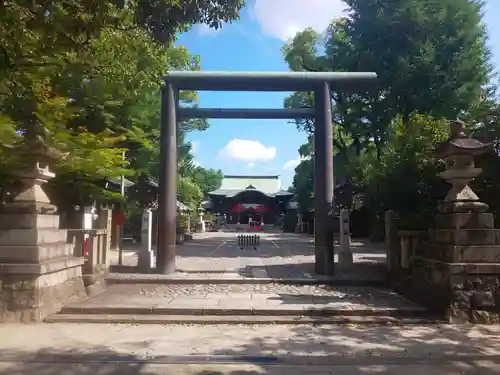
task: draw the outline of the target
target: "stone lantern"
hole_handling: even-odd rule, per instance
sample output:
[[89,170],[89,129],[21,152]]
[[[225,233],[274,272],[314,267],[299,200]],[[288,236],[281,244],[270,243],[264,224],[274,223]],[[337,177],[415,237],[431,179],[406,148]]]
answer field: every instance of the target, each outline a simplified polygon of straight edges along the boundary
[[59,159],[62,155],[48,147],[41,136],[33,136],[12,147],[6,147],[17,160],[15,175],[19,183],[13,194],[13,200],[2,206],[0,212],[0,321],[41,321],[48,315],[55,313],[61,306],[72,300],[86,296],[82,275],[82,266],[86,261],[73,246],[67,243],[67,231],[59,228],[59,218],[56,207],[52,204],[41,186],[56,175],[49,170],[49,165]]
[[493,213],[486,212],[489,206],[481,201],[468,184],[481,173],[481,169],[474,166],[474,157],[491,149],[491,145],[483,143],[466,135],[464,122],[456,120],[450,126],[451,137],[437,147],[437,156],[445,161],[446,170],[438,175],[453,186],[438,207],[439,213],[435,215],[435,224],[429,231],[428,241],[412,249],[411,257],[412,273],[412,292],[418,300],[434,310],[446,312],[447,319],[451,322],[478,321],[475,310],[490,309],[495,302],[490,288],[495,288],[500,274],[500,252],[499,231],[495,229]]
[[446,170],[438,175],[453,185],[444,200],[438,207],[440,212],[445,213],[474,212],[479,213],[484,212],[488,209],[488,205],[479,201],[478,197],[469,186],[470,182],[482,172],[481,168],[476,168],[474,164],[474,157],[491,150],[491,144],[485,144],[478,140],[468,137],[465,132],[465,125],[462,121],[456,120],[450,126],[451,137],[437,147],[437,156],[445,161]]
[[57,209],[51,202],[42,188],[43,184],[55,177],[54,173],[50,171],[49,166],[61,158],[63,155],[48,147],[41,137],[37,137],[36,139],[23,141],[13,147],[5,146],[17,160],[17,167],[14,175],[19,179],[19,183],[15,192],[13,202],[2,207],[3,212],[21,213],[28,214],[26,213],[55,214]]
[[347,181],[336,185],[334,190],[335,202],[336,206],[343,208],[350,208],[353,202],[354,190],[355,188],[351,181]]
[[152,209],[156,208],[159,189],[159,185],[154,179],[150,177],[143,173],[138,179],[138,181],[130,188],[132,197],[136,200],[141,208],[146,209]]

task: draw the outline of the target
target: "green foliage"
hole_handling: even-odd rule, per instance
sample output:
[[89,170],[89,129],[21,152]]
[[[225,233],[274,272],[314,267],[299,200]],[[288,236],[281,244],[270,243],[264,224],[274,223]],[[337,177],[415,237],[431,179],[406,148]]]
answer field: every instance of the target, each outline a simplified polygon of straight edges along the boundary
[[198,166],[194,169],[193,176],[194,179],[201,188],[202,186],[202,190],[203,196],[210,192],[219,189],[221,185],[223,177],[223,174],[221,170],[209,169],[205,169]]
[[402,117],[396,118],[393,124],[394,132],[386,147],[380,159],[366,155],[359,162],[354,182],[359,186],[364,186],[364,205],[370,209],[376,218],[382,218],[385,211],[389,209],[395,210],[400,214],[403,227],[410,229],[426,229],[432,220],[432,215],[436,212],[437,202],[446,195],[447,184],[436,175],[444,168],[434,155],[435,146],[447,138],[447,122],[419,115],[412,115],[407,125],[403,125]]
[[[384,210],[391,208],[401,212],[403,224],[410,229],[429,224],[429,218],[437,204],[437,200],[444,196],[446,185],[435,176],[441,167],[433,154],[434,145],[446,136],[446,123],[440,119],[466,116],[476,134],[499,145],[496,132],[499,111],[491,111],[497,106],[486,88],[491,72],[484,25],[482,21],[482,2],[470,0],[442,0],[436,1],[406,0],[388,2],[384,0],[345,0],[352,11],[350,17],[333,21],[323,37],[310,28],[301,32],[282,49],[285,60],[292,71],[374,71],[380,77],[377,91],[354,94],[332,93],[332,125],[334,129],[334,173],[337,181],[352,179],[363,193],[364,210],[379,219]],[[313,206],[314,170],[311,160],[305,160],[297,167],[293,187],[304,212]],[[315,102],[311,93],[295,93],[285,100],[285,107],[309,107]],[[308,141],[299,151],[311,156],[311,135],[315,124],[310,120],[296,120],[297,129],[308,132]]]
[[126,5],[133,9],[135,21],[153,35],[155,39],[161,42],[168,42],[174,39],[177,32],[182,31],[187,31],[192,25],[200,23],[205,24],[212,28],[217,29],[221,27],[223,23],[232,21],[239,18],[239,12],[246,3],[242,0],[159,0],[155,1],[145,0],[129,0]]
[[356,60],[353,70],[376,71],[380,78],[380,86],[384,91],[383,103],[393,112],[401,114],[405,120],[413,112],[428,113],[438,117],[453,117],[476,101],[489,78],[490,68],[485,29],[482,19],[482,1],[472,0],[441,0],[437,1],[403,0],[396,3],[379,0],[347,0],[346,2],[353,10],[352,18],[346,19],[345,27],[354,48]]
[[[211,27],[220,27],[222,23],[236,19],[244,2],[239,0],[232,2],[206,0],[180,1],[176,0],[142,1],[102,1],[94,2],[71,0],[63,2],[38,1],[34,2],[16,1],[0,2],[0,144],[11,145],[23,138],[32,138],[43,134],[48,144],[65,155],[54,167],[57,176],[46,189],[61,208],[101,200],[118,200],[118,195],[104,189],[103,178],[126,175],[133,179],[136,174],[146,172],[158,177],[160,98],[158,91],[162,77],[169,69],[186,70],[199,70],[199,57],[190,55],[183,46],[174,46],[175,35],[197,23],[204,23]],[[200,202],[206,189],[202,185],[201,168],[196,178],[190,145],[184,139],[185,131],[205,129],[208,125],[203,119],[182,122],[179,144],[181,150],[179,196],[188,203]],[[11,157],[2,149],[0,153],[0,185],[4,187],[7,176],[11,176]],[[180,98],[183,106],[197,106],[197,95],[192,92],[183,92]]]

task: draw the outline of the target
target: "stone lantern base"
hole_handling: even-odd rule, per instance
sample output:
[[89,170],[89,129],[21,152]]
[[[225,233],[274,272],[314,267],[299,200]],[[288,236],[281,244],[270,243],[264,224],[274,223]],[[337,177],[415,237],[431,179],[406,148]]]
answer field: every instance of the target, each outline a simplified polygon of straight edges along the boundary
[[496,298],[500,274],[500,230],[494,228],[494,219],[492,213],[477,212],[439,213],[435,218],[435,227],[429,231],[428,242],[421,248],[420,253],[413,255],[412,294],[427,306],[439,311],[445,312],[450,322],[461,322],[466,321],[478,323],[488,323],[500,317],[500,298]]
[[55,210],[40,185],[53,176],[47,169],[36,168],[29,174],[23,175],[25,183],[24,191],[17,195],[13,203],[2,207],[0,214],[0,322],[14,321],[20,322],[41,321],[48,315],[55,313],[66,303],[86,297],[82,274],[83,257],[75,256],[73,245],[67,243],[67,231],[59,228],[59,215],[55,215]]
[[75,257],[72,244],[66,244],[66,230],[59,229],[59,216],[55,215],[31,214],[0,214],[0,321],[17,321],[26,322],[43,320],[46,316],[56,312],[65,304],[75,299],[86,297],[82,276],[82,270],[83,258]]

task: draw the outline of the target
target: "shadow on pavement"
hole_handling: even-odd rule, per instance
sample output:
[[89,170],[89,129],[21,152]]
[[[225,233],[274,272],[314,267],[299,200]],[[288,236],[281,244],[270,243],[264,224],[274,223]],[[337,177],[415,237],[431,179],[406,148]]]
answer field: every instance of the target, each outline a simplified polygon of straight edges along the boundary
[[[291,329],[293,335],[263,335],[240,344],[235,344],[232,349],[215,349],[204,355],[191,354],[171,356],[167,353],[154,353],[155,341],[119,342],[127,345],[132,353],[136,348],[151,349],[141,356],[113,351],[113,339],[108,345],[77,348],[69,348],[65,351],[46,347],[36,351],[11,350],[5,349],[0,353],[0,373],[12,375],[89,375],[157,375],[249,375],[340,374],[419,375],[459,375],[491,375],[500,373],[500,337],[482,326],[459,327],[449,326],[442,327],[436,326],[421,327],[417,330],[389,327],[385,328],[364,326],[350,328],[346,327],[337,329],[326,326],[299,326]],[[158,340],[169,340],[163,337]]]

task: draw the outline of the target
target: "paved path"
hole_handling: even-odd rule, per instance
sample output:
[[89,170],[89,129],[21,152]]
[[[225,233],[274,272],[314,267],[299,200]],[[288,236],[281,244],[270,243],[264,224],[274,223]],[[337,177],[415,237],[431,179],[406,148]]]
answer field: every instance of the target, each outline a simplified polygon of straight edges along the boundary
[[90,374],[103,375],[113,374],[130,375],[147,374],[182,375],[286,375],[327,374],[436,375],[491,375],[500,373],[500,326],[412,326],[408,327],[264,326],[137,326],[133,325],[49,324],[43,325],[0,325],[0,374],[13,375],[86,375]]
[[[178,270],[176,277],[193,278],[209,278],[220,277],[225,274],[257,278],[315,278],[313,238],[305,235],[282,233],[260,233],[261,239],[261,245],[256,249],[239,249],[236,242],[237,232],[210,232],[206,233],[194,234],[194,240],[177,247],[176,265]],[[365,241],[353,240],[352,245],[355,265],[347,272],[337,271],[336,277],[342,278],[373,279],[384,279],[384,272],[385,252],[380,244],[371,244]],[[136,266],[138,246],[132,246],[124,252],[124,266]],[[117,255],[115,252],[112,256],[112,264],[117,264]]]
[[[348,281],[352,286],[327,285],[331,278],[314,274],[314,255],[313,240],[310,236],[280,233],[261,233],[261,245],[256,249],[240,249],[236,242],[237,232],[216,232],[196,235],[193,241],[178,247],[177,264],[178,272],[168,275],[111,274],[112,285],[103,293],[82,302],[66,306],[61,315],[51,321],[78,321],[95,322],[97,318],[88,314],[100,314],[99,321],[107,321],[106,316],[117,314],[157,315],[157,317],[174,315],[179,316],[183,314],[197,317],[190,321],[198,322],[199,316],[295,316],[363,317],[385,317],[392,323],[395,317],[424,319],[428,315],[424,309],[391,291],[367,286],[366,282],[383,281],[385,255],[381,248],[361,241],[353,241],[354,264],[350,270],[336,273],[334,281]],[[129,264],[135,265],[137,254],[131,250],[126,258]],[[293,285],[276,284],[276,279],[285,279]],[[307,285],[309,281],[326,283],[322,285]],[[214,318],[211,324],[220,322],[219,318]],[[140,317],[141,321],[150,319]],[[262,320],[254,319],[258,324]],[[68,314],[82,315],[77,317]]]

